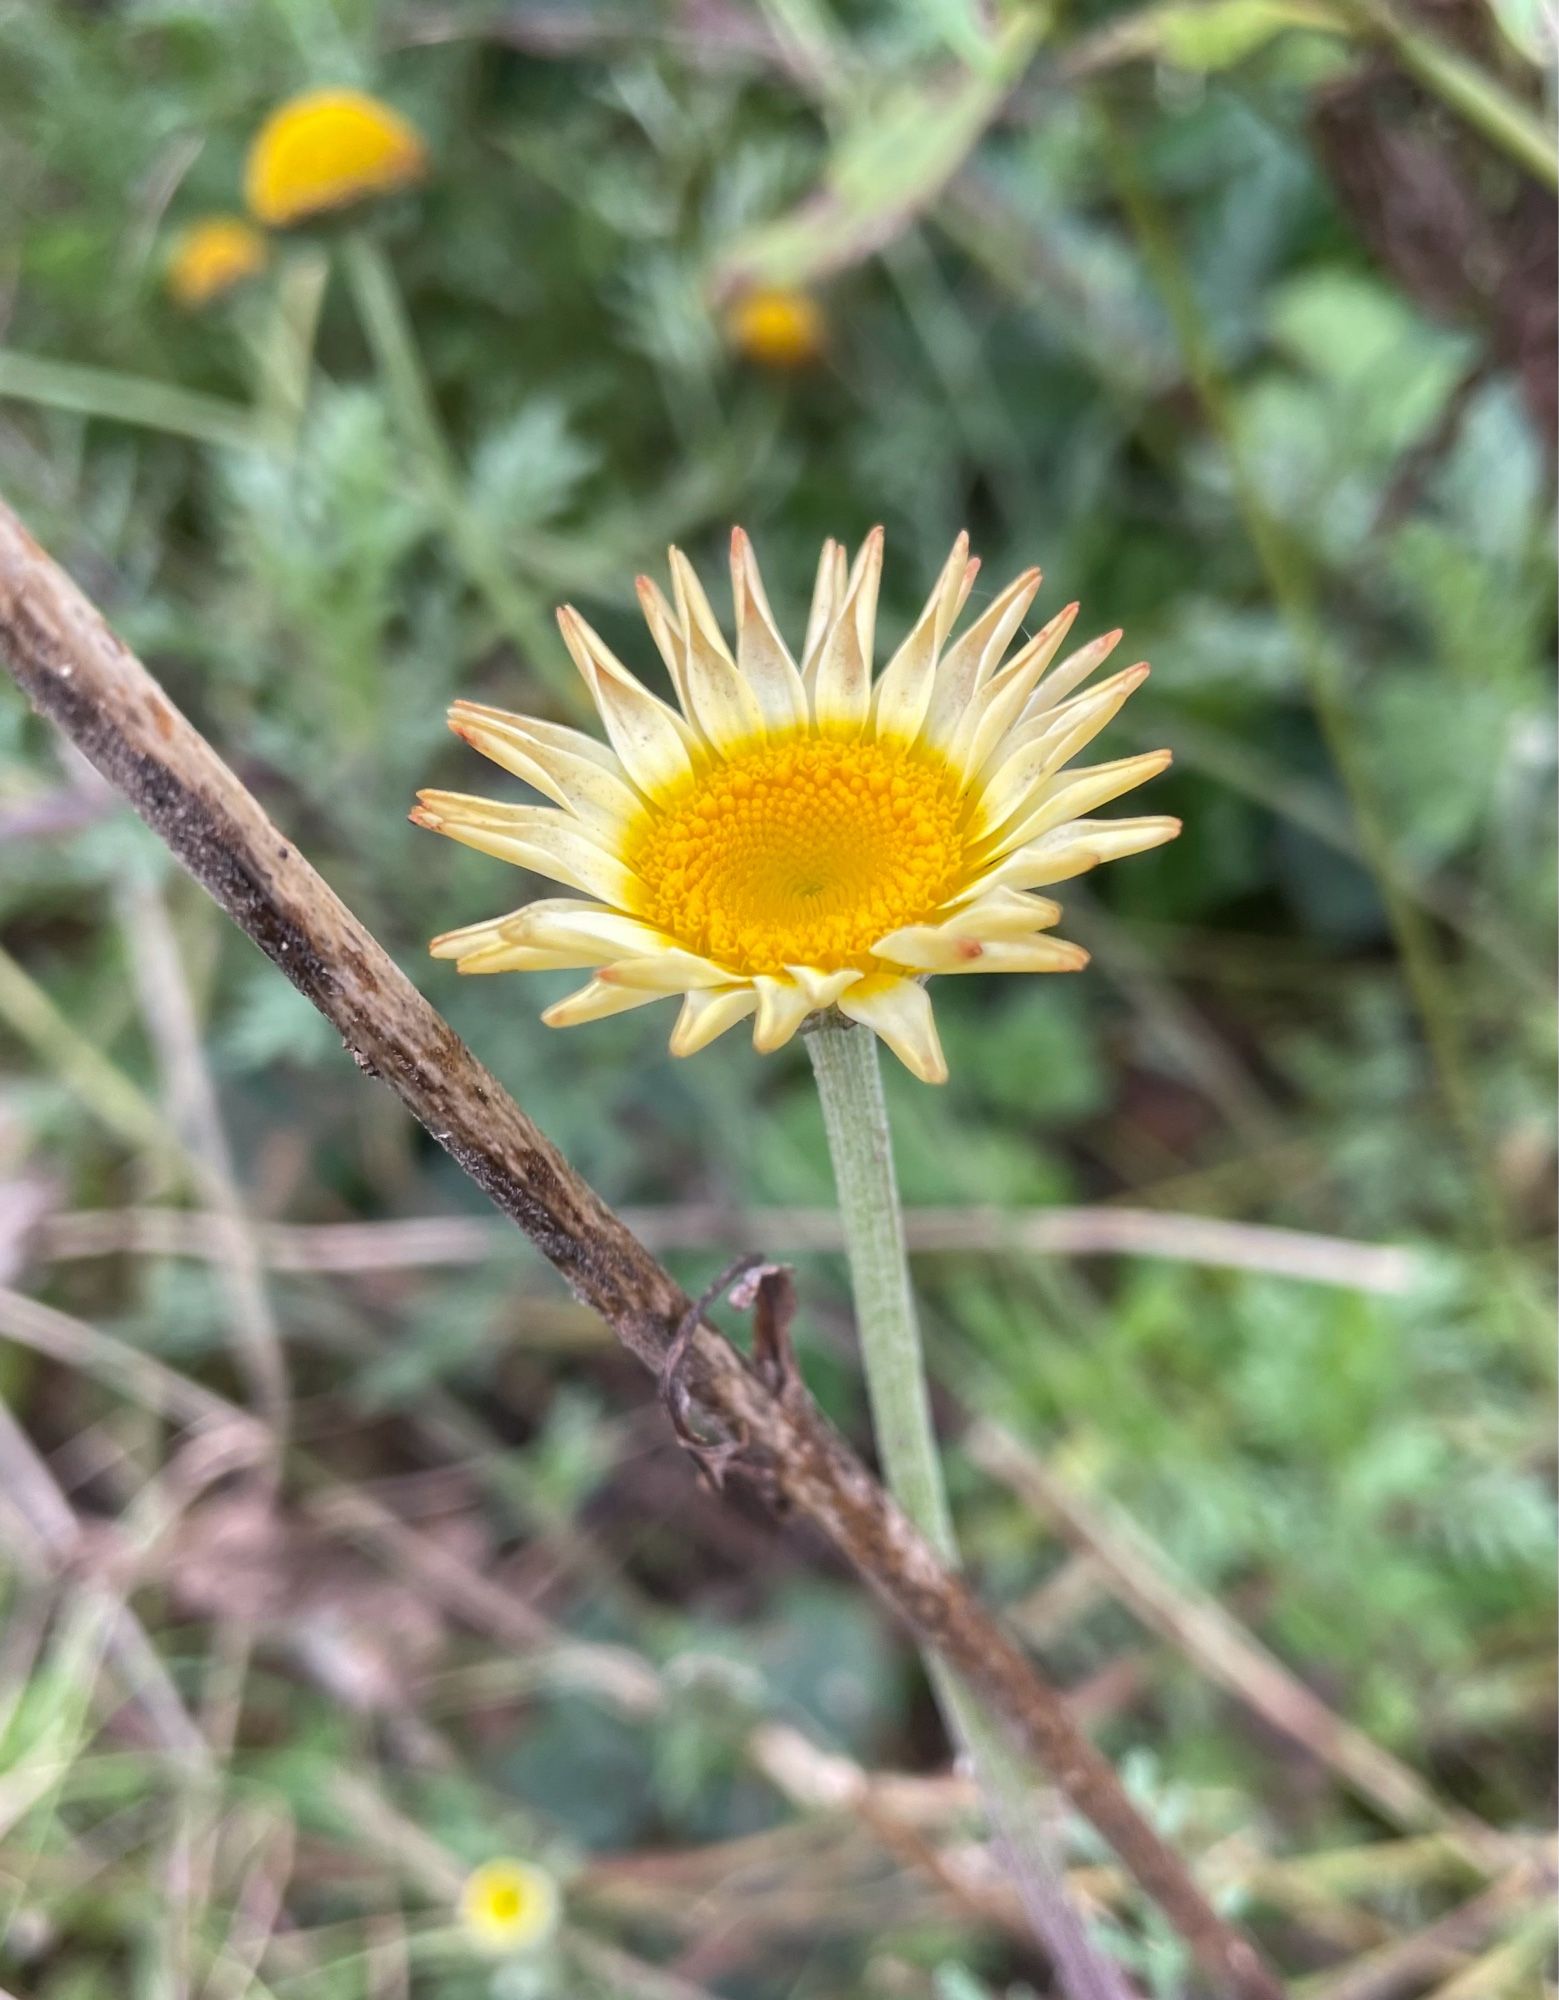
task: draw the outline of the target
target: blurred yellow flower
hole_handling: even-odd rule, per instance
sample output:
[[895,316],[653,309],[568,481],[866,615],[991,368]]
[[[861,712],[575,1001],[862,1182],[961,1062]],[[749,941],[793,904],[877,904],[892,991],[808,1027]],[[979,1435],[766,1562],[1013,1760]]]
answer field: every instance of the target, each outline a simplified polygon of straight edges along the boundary
[[979,569],[961,535],[911,633],[874,681],[871,662],[884,537],[874,529],[850,567],[842,545],[825,543],[799,667],[777,631],[747,536],[736,529],[730,550],[737,636],[733,656],[687,559],[671,550],[674,606],[644,577],[639,601],[679,700],[674,708],[643,687],[570,606],[558,614],[564,638],[601,714],[611,746],[571,728],[461,701],[449,713],[453,730],[555,803],[545,807],[425,790],[411,816],[416,823],[583,892],[587,900],[554,897],[435,939],[432,951],[470,973],[591,967],[590,983],[543,1014],[550,1026],[572,1025],[683,995],[671,1051],[690,1055],[750,1015],[759,1052],[781,1048],[812,1013],[831,1008],[874,1029],[919,1078],[939,1083],[947,1074],[923,980],[932,973],[1073,971],[1087,962],[1082,948],[1044,935],[1061,915],[1057,904],[1030,892],[1172,839],[1180,823],[1168,817],[1097,819],[1082,816],[1166,768],[1167,750],[1069,772],[1066,761],[1101,730],[1148,672],[1142,663],[1075,694],[1122,637],[1112,631],[1051,666],[1079,608],[1069,605],[1002,663],[1040,585],[1034,569],[994,596],[960,638],[947,643]]
[[268,116],[250,147],[244,174],[245,199],[251,213],[264,224],[280,227],[418,183],[426,173],[426,147],[416,128],[389,106],[365,93],[344,89],[321,89],[294,96]]
[[495,1953],[523,1951],[544,1942],[555,1927],[559,1912],[559,1893],[553,1877],[539,1867],[504,1856],[480,1866],[469,1876],[461,1892],[459,1907],[461,1919],[475,1942],[484,1950]]
[[166,280],[169,292],[179,304],[189,308],[200,308],[264,269],[270,253],[264,236],[241,217],[218,214],[200,218],[186,227],[176,239],[167,265]]
[[725,320],[726,337],[733,348],[755,364],[778,370],[796,370],[819,359],[826,345],[827,325],[821,306],[810,294],[795,289],[763,288],[744,293],[728,308]]

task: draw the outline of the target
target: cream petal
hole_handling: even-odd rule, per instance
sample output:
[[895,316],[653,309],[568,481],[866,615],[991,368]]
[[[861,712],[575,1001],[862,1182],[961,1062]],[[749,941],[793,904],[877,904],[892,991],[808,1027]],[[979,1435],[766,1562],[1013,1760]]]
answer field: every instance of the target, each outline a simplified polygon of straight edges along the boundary
[[803,681],[810,687],[822,646],[838,606],[843,601],[847,579],[846,553],[842,545],[830,538],[824,543],[820,556],[809,615],[801,667]]
[[532,905],[530,920],[510,933],[516,940],[554,948],[569,948],[594,953],[597,963],[627,957],[636,958],[678,948],[675,941],[657,927],[624,912],[595,904],[579,904],[570,909]]
[[458,794],[424,791],[410,817],[418,824],[503,860],[575,887],[611,903],[631,907],[640,891],[637,879],[616,856],[599,844],[580,824],[554,808],[506,804]]
[[654,792],[692,776],[695,738],[684,720],[648,690],[619,661],[573,608],[565,605],[557,617],[568,647],[590,688],[612,744],[630,778],[643,792]]
[[858,733],[868,719],[871,703],[872,646],[883,553],[883,530],[877,526],[866,537],[849,578],[846,592],[820,649],[810,683],[813,720],[820,729]]
[[535,943],[544,942],[535,935],[537,928],[560,917],[602,911],[602,904],[575,898],[545,898],[534,900],[511,912],[444,933],[431,941],[430,952],[435,957],[450,959],[500,943]]
[[601,974],[603,981],[668,994],[728,986],[733,978],[730,971],[680,947],[661,947],[643,956],[614,961]]
[[1026,721],[1053,708],[1086,680],[1117,647],[1123,635],[1123,629],[1118,628],[1092,640],[1062,661],[1044,681],[1029,701],[1023,717]]
[[977,937],[958,934],[941,925],[916,925],[902,927],[880,938],[872,947],[873,954],[891,964],[920,972],[944,972],[959,969],[963,961],[978,958],[983,948]]
[[764,716],[753,691],[737,670],[696,574],[682,553],[673,547],[670,554],[679,626],[686,642],[681,684],[687,717],[714,748],[728,752],[765,735]]
[[912,742],[918,736],[930,701],[940,651],[979,565],[968,557],[968,535],[960,533],[918,619],[879,677],[873,691],[873,713],[877,735]]
[[[567,725],[509,711],[490,705],[462,700],[453,703],[449,712],[451,728],[457,716],[492,730],[500,740],[511,733],[519,733],[537,754],[553,750],[596,764],[609,773],[622,777],[621,765],[612,749],[593,735]],[[483,754],[494,754],[483,747]]]
[[894,963],[928,971],[945,969],[953,960],[966,961],[978,955],[978,948],[998,941],[1025,940],[1060,920],[1061,906],[1050,900],[1001,888],[973,897],[934,924],[906,926],[887,934],[872,946],[873,954]]
[[[593,827],[613,835],[635,817],[642,805],[611,753],[578,731],[565,731],[559,725],[543,731],[521,717],[459,701],[449,710],[449,727],[462,740]],[[604,750],[609,763],[580,751],[577,744],[591,744],[594,750]]]
[[980,883],[981,894],[1001,886],[1017,890],[1047,886],[1071,879],[1098,865],[1152,849],[1178,836],[1182,821],[1170,816],[1144,816],[1111,820],[1080,819],[1059,828],[1004,856]]
[[809,997],[813,1008],[819,1009],[832,1005],[840,994],[864,976],[859,970],[853,969],[825,972],[815,968],[787,964],[786,971]]
[[733,666],[702,653],[696,642],[689,644],[685,672],[690,716],[702,735],[718,751],[728,754],[763,737],[766,728],[763,713],[751,689]]
[[456,969],[463,975],[552,970],[577,970],[598,965],[601,959],[591,952],[565,948],[550,948],[533,944],[500,942],[484,949],[460,956]]
[[1088,964],[1090,954],[1083,947],[1062,939],[1045,936],[1036,936],[1028,939],[993,940],[976,944],[974,953],[961,955],[953,964],[931,969],[949,973],[1043,973],[1080,971]]
[[730,665],[734,663],[722,631],[697,574],[683,552],[674,546],[668,551],[678,623],[691,644],[702,643],[705,650]]
[[992,852],[1003,854],[1123,794],[1162,772],[1172,762],[1172,752],[1164,749],[1059,774],[1054,784],[1040,789],[1034,806],[1003,827],[993,844]]
[[551,1027],[569,1027],[601,1019],[646,1005],[667,997],[662,993],[630,988],[593,979],[584,986],[548,1008],[540,1015],[543,1023]]
[[1074,754],[1097,736],[1149,675],[1147,663],[1139,663],[1017,731],[1010,740],[1013,749],[982,783],[974,823],[976,833],[997,828],[1040,802],[1042,790]]
[[788,1043],[810,1013],[815,1010],[815,1003],[806,989],[790,980],[782,980],[766,975],[757,975],[752,982],[756,997],[756,1016],[753,1035],[753,1047],[760,1053],[771,1053]]
[[1076,602],[1064,608],[979,690],[955,730],[948,752],[950,761],[967,774],[976,773],[1013,726],[1038,680],[1045,673],[1081,608]]
[[919,981],[895,978],[891,975],[873,975],[848,990],[837,1003],[841,1012],[876,1032],[911,1072],[926,1083],[945,1083],[948,1072],[927,993]]
[[809,716],[806,690],[799,671],[780,633],[768,602],[750,540],[742,529],[734,528],[731,541],[731,569],[737,643],[737,664],[769,727],[777,732],[804,728]]
[[690,713],[690,704],[684,678],[686,651],[685,635],[659,587],[646,574],[635,578],[635,587],[642,614],[657,650],[663,661],[684,714]]
[[673,1056],[684,1057],[697,1053],[752,1013],[757,1005],[757,995],[751,984],[688,992],[670,1039],[670,1049]]
[[1043,972],[1079,970],[1088,963],[1089,954],[1081,947],[1064,940],[1038,935],[1026,938],[992,939],[954,935],[944,926],[907,927],[874,947],[876,954],[894,964],[925,973],[942,975],[982,972]]
[[939,663],[923,729],[925,739],[941,746],[951,741],[976,691],[991,677],[1038,592],[1042,574],[1037,568],[1024,572],[1003,590],[978,620],[950,647]]
[[1047,929],[1060,919],[1062,906],[1050,899],[998,888],[978,893],[942,921],[944,927],[986,939],[1025,937],[1037,931]]

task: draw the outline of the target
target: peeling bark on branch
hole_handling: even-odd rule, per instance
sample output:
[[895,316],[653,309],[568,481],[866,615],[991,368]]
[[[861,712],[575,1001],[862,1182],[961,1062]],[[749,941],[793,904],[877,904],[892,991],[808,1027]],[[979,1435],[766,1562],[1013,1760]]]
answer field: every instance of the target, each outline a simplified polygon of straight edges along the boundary
[[[69,580],[0,501],[0,655],[35,707],[60,727],[236,922],[340,1032],[358,1067],[382,1079],[498,1208],[515,1221],[647,1369],[658,1376],[690,1304],[680,1287],[571,1167],[368,934]],[[794,1385],[778,1394],[711,1327],[698,1326],[679,1374],[704,1425],[743,1447],[733,1462],[769,1499],[808,1518],[909,1627],[970,1683],[1101,1835],[1186,1941],[1214,1992],[1241,2000],[1281,2000],[1282,1989],[1247,1938],[1215,1913],[1184,1864],[1136,1811],[1107,1761],[1075,1726],[1063,1702],[958,1574],[948,1572],[840,1436]]]

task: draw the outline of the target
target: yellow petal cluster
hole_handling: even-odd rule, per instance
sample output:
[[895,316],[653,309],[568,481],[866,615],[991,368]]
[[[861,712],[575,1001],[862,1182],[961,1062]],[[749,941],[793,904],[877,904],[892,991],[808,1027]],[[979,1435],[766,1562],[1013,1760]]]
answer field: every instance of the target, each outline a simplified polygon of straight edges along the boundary
[[262,234],[241,217],[216,213],[196,220],[181,232],[174,244],[165,274],[168,290],[177,303],[193,310],[203,307],[263,270],[268,258],[268,246]]
[[785,288],[756,288],[737,297],[725,315],[725,334],[730,345],[751,362],[780,372],[803,368],[819,359],[825,349],[827,330],[823,311],[816,299],[806,292]]
[[646,577],[637,583],[641,606],[677,699],[668,704],[637,679],[571,607],[558,613],[565,642],[595,701],[607,738],[465,701],[450,710],[455,732],[550,803],[511,803],[440,791],[421,792],[413,821],[574,890],[435,939],[432,950],[468,973],[579,968],[593,976],[542,1018],[565,1027],[680,995],[672,1052],[690,1055],[750,1016],[758,1051],[781,1048],[813,1013],[831,1007],[874,1030],[919,1078],[940,1083],[947,1074],[924,981],[932,973],[1076,971],[1088,954],[1048,934],[1061,911],[1036,891],[1173,838],[1180,826],[1172,817],[1094,818],[1094,810],[1166,768],[1167,750],[1074,769],[1069,760],[1102,730],[1149,671],[1142,663],[1087,685],[1123,635],[1116,630],[1061,656],[1078,608],[1071,604],[1013,649],[1041,583],[1038,570],[1026,571],[954,634],[980,566],[961,535],[912,630],[879,673],[872,666],[884,537],[874,529],[851,563],[839,543],[825,543],[799,661],[778,632],[747,535],[732,534],[733,652],[687,559],[671,550],[671,599]]
[[297,95],[271,111],[252,143],[245,164],[244,193],[251,215],[269,227],[283,227],[418,183],[425,174],[428,154],[420,134],[399,112],[372,96],[349,89],[320,89]]
[[459,1899],[459,1914],[468,1934],[480,1949],[496,1954],[524,1951],[542,1943],[555,1928],[559,1912],[558,1885],[547,1871],[514,1858],[499,1858],[479,1866],[466,1880]]

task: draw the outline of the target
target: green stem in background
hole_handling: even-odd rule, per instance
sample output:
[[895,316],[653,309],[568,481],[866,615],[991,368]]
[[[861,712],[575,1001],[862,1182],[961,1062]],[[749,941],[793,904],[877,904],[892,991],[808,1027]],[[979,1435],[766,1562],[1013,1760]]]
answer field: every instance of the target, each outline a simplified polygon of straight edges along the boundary
[[310,243],[296,247],[281,265],[273,291],[254,302],[258,310],[244,319],[244,332],[256,369],[256,405],[267,433],[285,441],[290,452],[296,450],[307,409],[318,326],[329,275],[329,257],[320,246]]
[[1350,714],[1340,661],[1324,626],[1317,582],[1307,555],[1262,498],[1247,458],[1234,404],[1177,243],[1135,165],[1129,137],[1102,91],[1095,100],[1111,142],[1107,151],[1123,206],[1179,342],[1187,375],[1229,466],[1237,508],[1268,589],[1292,635],[1318,726],[1351,810],[1362,860],[1375,882],[1423,1034],[1441,1098],[1469,1169],[1487,1248],[1512,1300],[1519,1291],[1501,1194],[1462,1035],[1428,914],[1405,884]]
[[563,663],[551,626],[536,598],[519,586],[485,524],[467,498],[457,461],[445,437],[394,273],[378,241],[360,229],[345,237],[341,254],[360,323],[369,344],[394,417],[406,441],[418,458],[457,560],[499,624],[543,682],[572,710],[583,705],[582,686]]
[[[807,1038],[823,1112],[849,1263],[863,1363],[880,1463],[891,1493],[946,1561],[957,1563],[956,1541],[930,1411],[929,1393],[874,1033],[833,1019],[814,1025]],[[1124,2000],[1128,1990],[1120,1971],[1096,1948],[1070,1899],[1046,1829],[1041,1823],[1032,1782],[1005,1739],[961,1681],[932,1654],[924,1661],[951,1734],[969,1761],[1030,1922],[1051,1957],[1070,2000]]]
[[153,1101],[69,1020],[9,953],[0,947],[0,1023],[30,1049],[101,1126],[181,1186],[193,1179],[193,1169],[188,1153]]
[[1559,186],[1559,164],[1549,118],[1518,97],[1497,78],[1440,36],[1402,17],[1389,0],[1348,0],[1348,12],[1389,43],[1400,62],[1425,88],[1549,190]]
[[249,451],[278,449],[279,441],[248,406],[143,377],[36,356],[0,351],[0,400],[8,398],[184,437],[220,448]]

